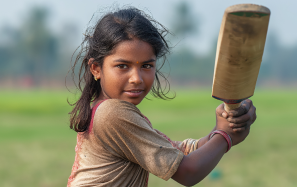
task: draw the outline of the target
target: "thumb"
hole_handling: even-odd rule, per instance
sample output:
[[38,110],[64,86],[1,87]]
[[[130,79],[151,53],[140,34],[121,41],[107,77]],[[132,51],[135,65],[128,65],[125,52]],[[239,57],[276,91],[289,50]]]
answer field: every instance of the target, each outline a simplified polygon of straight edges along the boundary
[[224,104],[223,103],[219,105],[216,109],[217,116],[218,116],[222,117],[226,119],[228,117],[228,113],[224,110]]
[[222,118],[223,116],[226,120],[228,116],[228,115],[226,111],[225,110],[222,114]]

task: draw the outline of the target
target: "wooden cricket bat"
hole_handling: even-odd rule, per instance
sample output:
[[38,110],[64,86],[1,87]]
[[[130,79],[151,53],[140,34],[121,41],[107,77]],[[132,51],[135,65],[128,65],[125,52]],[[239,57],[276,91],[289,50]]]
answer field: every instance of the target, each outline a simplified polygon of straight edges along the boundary
[[243,100],[247,99],[253,95],[263,55],[268,26],[270,15],[270,11],[267,7],[251,4],[239,4],[228,7],[225,11],[219,34],[217,46],[216,57],[213,81],[212,94],[213,98],[223,101],[225,104],[225,110],[228,111],[238,108]]

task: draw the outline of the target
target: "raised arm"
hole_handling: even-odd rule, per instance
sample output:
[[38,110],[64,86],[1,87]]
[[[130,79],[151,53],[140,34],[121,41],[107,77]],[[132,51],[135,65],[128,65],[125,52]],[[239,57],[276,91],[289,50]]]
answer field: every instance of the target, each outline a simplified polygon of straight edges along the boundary
[[[196,150],[187,155],[184,156],[176,172],[171,178],[181,184],[186,186],[190,186],[194,185],[204,179],[214,168],[218,163],[226,151],[228,146],[226,141],[223,136],[219,134],[215,134],[209,141],[207,136],[203,138],[199,141],[199,149]],[[235,111],[230,111],[228,114],[224,113],[223,104],[219,106],[216,110],[216,127],[212,130],[221,130],[229,134],[233,142],[233,146],[241,142],[246,138],[249,133],[250,125],[256,120],[255,108],[250,100],[247,100],[239,110]]]

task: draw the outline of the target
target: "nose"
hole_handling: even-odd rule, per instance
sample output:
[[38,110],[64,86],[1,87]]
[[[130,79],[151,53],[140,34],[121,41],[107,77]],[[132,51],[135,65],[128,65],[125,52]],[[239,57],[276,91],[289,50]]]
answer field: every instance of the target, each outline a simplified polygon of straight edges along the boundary
[[141,70],[140,70],[137,68],[133,68],[133,70],[132,70],[130,75],[129,82],[131,84],[138,84],[136,85],[141,84],[143,83],[143,80]]

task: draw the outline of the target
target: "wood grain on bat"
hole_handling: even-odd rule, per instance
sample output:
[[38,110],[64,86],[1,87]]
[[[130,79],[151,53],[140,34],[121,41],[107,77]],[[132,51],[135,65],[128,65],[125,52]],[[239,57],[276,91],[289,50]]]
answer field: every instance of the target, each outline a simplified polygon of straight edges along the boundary
[[270,14],[270,10],[265,7],[251,4],[243,4],[241,5],[235,5],[227,8],[224,14],[218,40],[213,85],[212,95],[214,98],[222,100],[226,103],[233,104],[237,103],[253,95],[262,59],[264,49]]

